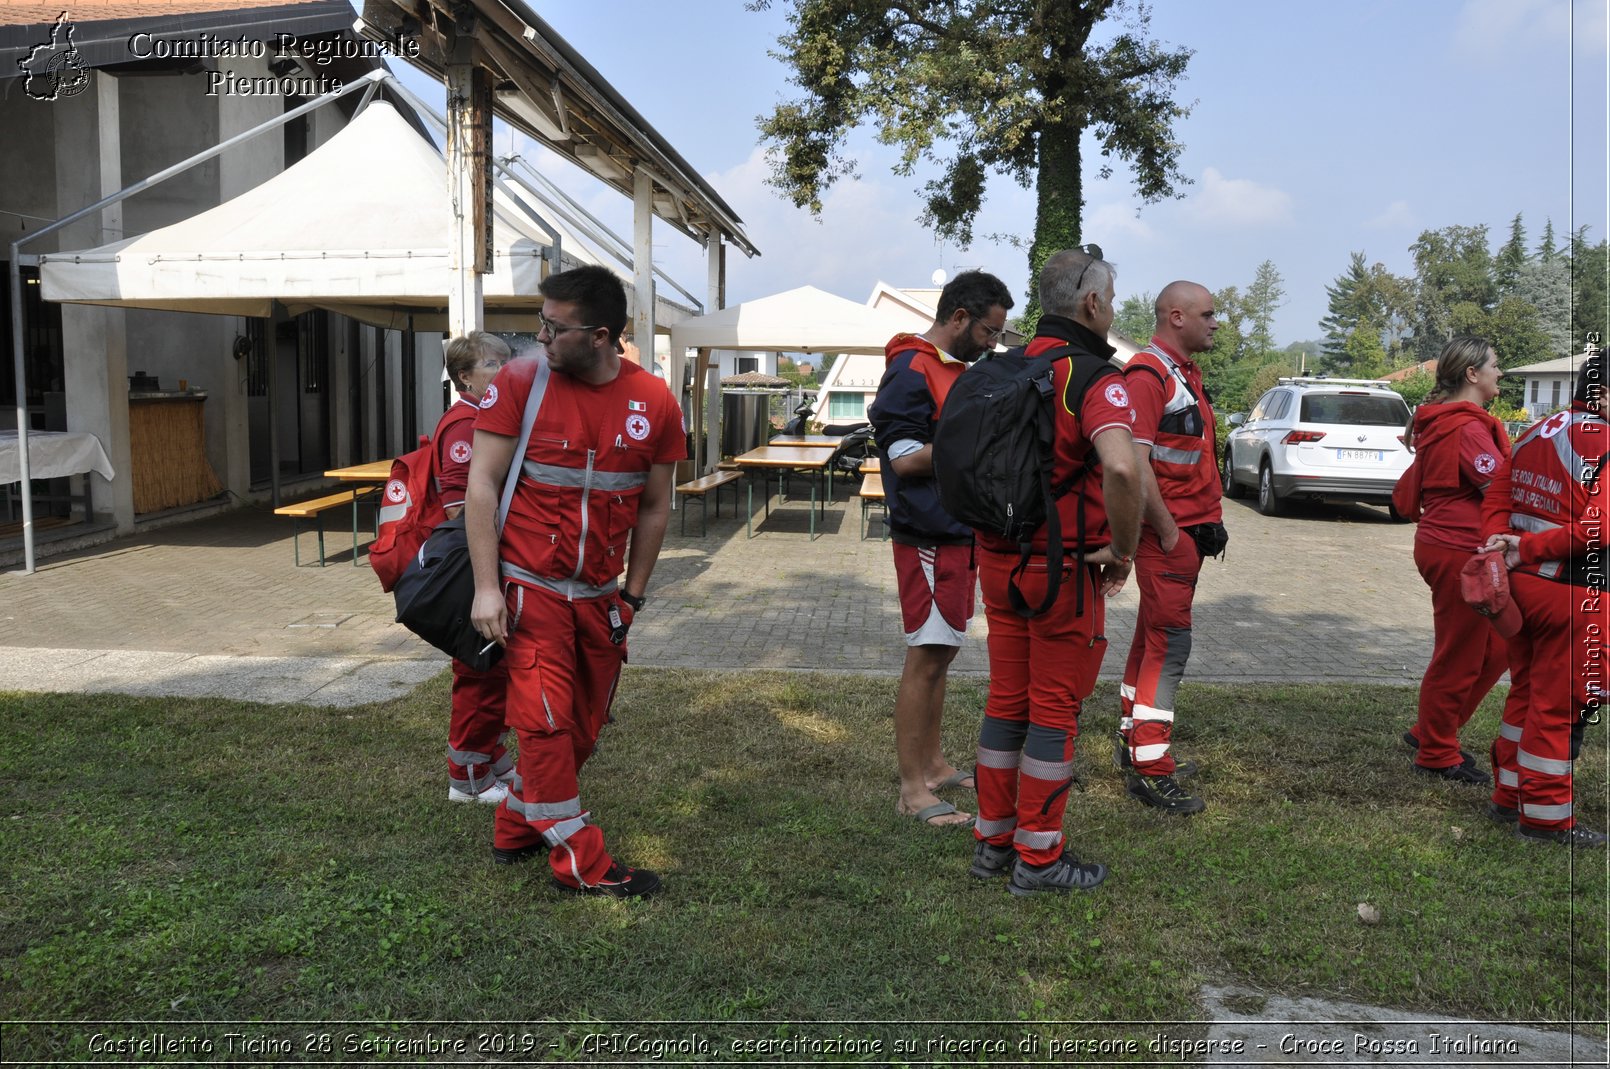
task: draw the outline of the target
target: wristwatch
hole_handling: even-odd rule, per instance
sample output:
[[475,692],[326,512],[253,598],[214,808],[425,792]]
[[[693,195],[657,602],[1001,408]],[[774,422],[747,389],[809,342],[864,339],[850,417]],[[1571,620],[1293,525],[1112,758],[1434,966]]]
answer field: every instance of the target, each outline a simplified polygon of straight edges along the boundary
[[618,598],[630,607],[636,613],[642,610],[646,602],[646,598],[632,595],[623,589],[618,591]]

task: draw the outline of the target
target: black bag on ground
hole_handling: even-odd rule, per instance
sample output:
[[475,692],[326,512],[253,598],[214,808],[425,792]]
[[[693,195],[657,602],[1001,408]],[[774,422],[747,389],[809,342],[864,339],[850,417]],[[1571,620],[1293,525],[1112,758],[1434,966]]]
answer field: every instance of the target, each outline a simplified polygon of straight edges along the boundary
[[480,671],[486,671],[502,657],[503,647],[488,644],[473,626],[469,617],[474,595],[474,580],[462,514],[437,526],[423,544],[416,557],[396,583],[393,591],[397,610],[396,620],[436,648]]
[[[1019,544],[1020,558],[1007,589],[1012,606],[1021,617],[1036,617],[1049,609],[1059,592],[1064,544],[1056,502],[1095,465],[1092,460],[1059,486],[1053,486],[1055,431],[1053,364],[1056,359],[1073,360],[1067,393],[1076,405],[1096,378],[1121,374],[1107,359],[1062,346],[1031,358],[1021,346],[973,364],[957,379],[947,394],[932,444],[934,474],[942,507],[961,523]],[[1029,562],[1034,534],[1043,524],[1047,531],[1047,591],[1042,604],[1031,609],[1015,582]],[[1082,567],[1084,546],[1084,514],[1081,506],[1074,546]],[[1082,613],[1082,583],[1078,611]]]

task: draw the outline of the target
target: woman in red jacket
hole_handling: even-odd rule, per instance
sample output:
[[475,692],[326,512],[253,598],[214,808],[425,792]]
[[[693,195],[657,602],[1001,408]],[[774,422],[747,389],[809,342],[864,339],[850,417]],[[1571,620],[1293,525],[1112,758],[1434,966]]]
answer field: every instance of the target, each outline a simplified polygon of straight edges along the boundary
[[[500,662],[483,673],[454,658],[452,692],[447,759],[450,801],[499,805],[508,793],[504,782],[514,777],[514,759],[503,747],[508,669]],[[434,435],[433,475],[438,496],[448,520],[458,516],[464,506],[477,412],[488,386],[512,354],[504,340],[488,332],[472,331],[445,343],[445,369],[460,394],[441,419]]]
[[1483,407],[1498,395],[1501,375],[1496,352],[1485,339],[1459,335],[1448,342],[1437,359],[1435,388],[1414,414],[1410,439],[1420,477],[1421,515],[1414,545],[1414,562],[1431,591],[1434,625],[1434,650],[1420,689],[1417,723],[1404,739],[1417,749],[1415,770],[1455,782],[1477,785],[1489,782],[1489,777],[1458,744],[1458,733],[1507,667],[1506,644],[1490,624],[1462,600],[1459,572],[1480,545],[1482,495],[1495,476],[1507,467],[1511,447],[1505,427]]

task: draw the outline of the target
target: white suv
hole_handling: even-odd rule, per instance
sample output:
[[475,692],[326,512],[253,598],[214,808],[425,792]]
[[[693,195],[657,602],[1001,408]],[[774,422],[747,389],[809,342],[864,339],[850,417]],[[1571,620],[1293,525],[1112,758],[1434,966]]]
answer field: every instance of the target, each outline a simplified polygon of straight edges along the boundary
[[1260,398],[1250,414],[1234,413],[1227,420],[1231,427],[1220,469],[1225,496],[1240,498],[1248,488],[1256,489],[1258,511],[1275,516],[1285,501],[1293,498],[1389,505],[1394,484],[1412,460],[1404,440],[1410,412],[1403,398],[1381,381],[1300,377],[1282,379]]

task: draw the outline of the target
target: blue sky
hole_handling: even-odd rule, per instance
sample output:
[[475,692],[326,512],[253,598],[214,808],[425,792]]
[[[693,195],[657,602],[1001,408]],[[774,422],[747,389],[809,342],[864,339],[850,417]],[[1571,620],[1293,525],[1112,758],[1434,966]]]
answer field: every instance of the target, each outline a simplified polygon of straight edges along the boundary
[[[1175,131],[1184,145],[1180,168],[1194,180],[1183,199],[1143,207],[1131,194],[1125,165],[1104,182],[1087,137],[1084,231],[1119,266],[1118,296],[1156,291],[1175,277],[1244,288],[1263,259],[1274,261],[1288,294],[1274,321],[1278,343],[1318,337],[1329,285],[1356,249],[1400,274],[1413,273],[1408,246],[1424,228],[1487,224],[1497,245],[1519,211],[1534,246],[1548,217],[1560,236],[1585,223],[1594,242],[1606,234],[1606,10],[1610,0],[1160,0],[1153,8],[1151,34],[1167,44],[1196,49],[1178,95],[1196,106]],[[940,244],[917,221],[923,175],[903,179],[890,171],[892,155],[863,129],[851,137],[860,176],[832,188],[819,221],[781,199],[769,188],[754,119],[794,93],[784,64],[767,55],[786,26],[786,0],[759,14],[732,0],[669,5],[645,0],[543,0],[534,6],[706,177],[738,213],[762,257],[729,256],[728,304],[808,283],[861,302],[879,279],[898,286],[926,286],[935,269],[985,268],[999,274],[1019,296],[1027,289],[1027,259],[1014,248],[979,239],[970,250]],[[630,205],[566,162],[519,144],[557,182],[630,237]],[[1033,222],[1033,192],[996,177],[974,233],[1030,235]],[[663,224],[655,229],[656,258],[694,294],[704,293],[702,252]],[[511,135],[502,132],[496,150],[507,153]]]

